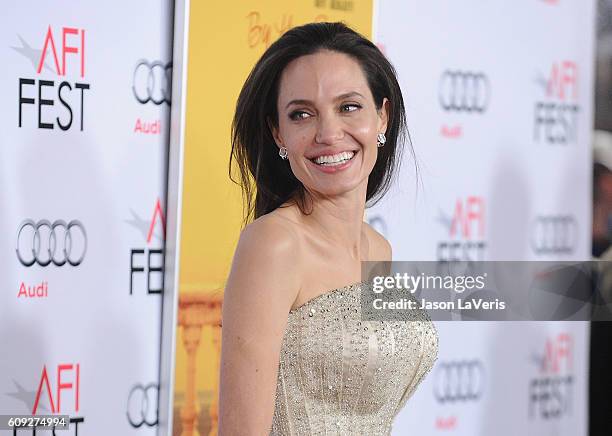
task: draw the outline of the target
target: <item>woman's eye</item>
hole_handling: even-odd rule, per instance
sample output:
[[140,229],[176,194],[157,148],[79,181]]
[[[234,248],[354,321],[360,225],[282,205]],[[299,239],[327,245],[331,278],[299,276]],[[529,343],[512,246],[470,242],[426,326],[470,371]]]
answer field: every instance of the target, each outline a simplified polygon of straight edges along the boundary
[[345,104],[341,106],[341,112],[352,112],[357,110],[361,108],[361,106],[357,104]]
[[304,119],[309,117],[311,115],[304,111],[294,111],[289,115],[290,119],[296,121]]

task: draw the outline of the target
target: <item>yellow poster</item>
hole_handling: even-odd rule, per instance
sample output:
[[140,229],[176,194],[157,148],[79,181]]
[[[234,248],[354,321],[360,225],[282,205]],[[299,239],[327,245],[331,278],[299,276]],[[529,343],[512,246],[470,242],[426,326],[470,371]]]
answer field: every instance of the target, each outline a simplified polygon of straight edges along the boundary
[[190,4],[189,21],[186,112],[179,290],[179,304],[176,357],[173,435],[216,435],[218,370],[220,350],[220,325],[222,293],[242,224],[242,201],[240,188],[229,180],[230,130],[238,94],[251,69],[267,47],[291,27],[315,21],[342,21],[367,37],[371,36],[373,0],[320,0],[212,1],[192,0]]

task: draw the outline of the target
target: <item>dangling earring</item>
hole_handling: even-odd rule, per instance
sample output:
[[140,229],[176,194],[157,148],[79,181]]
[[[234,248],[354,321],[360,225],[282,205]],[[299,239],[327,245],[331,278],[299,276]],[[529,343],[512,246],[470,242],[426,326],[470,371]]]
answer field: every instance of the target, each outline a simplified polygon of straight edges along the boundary
[[282,145],[279,149],[279,155],[283,160],[287,159],[288,154],[287,152],[287,148],[283,146]]
[[377,147],[381,147],[385,145],[386,141],[386,137],[384,133],[378,133],[377,138]]

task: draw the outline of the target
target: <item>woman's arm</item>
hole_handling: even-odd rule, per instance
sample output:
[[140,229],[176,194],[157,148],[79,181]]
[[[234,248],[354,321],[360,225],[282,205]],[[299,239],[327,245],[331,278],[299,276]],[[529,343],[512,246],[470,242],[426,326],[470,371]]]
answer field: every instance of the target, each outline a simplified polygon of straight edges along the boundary
[[299,288],[298,260],[299,254],[297,239],[288,224],[272,217],[264,217],[247,226],[242,233],[234,257],[224,296],[222,315],[222,343],[220,373],[219,416],[219,436],[269,435],[273,417],[279,356],[289,311],[297,295]]

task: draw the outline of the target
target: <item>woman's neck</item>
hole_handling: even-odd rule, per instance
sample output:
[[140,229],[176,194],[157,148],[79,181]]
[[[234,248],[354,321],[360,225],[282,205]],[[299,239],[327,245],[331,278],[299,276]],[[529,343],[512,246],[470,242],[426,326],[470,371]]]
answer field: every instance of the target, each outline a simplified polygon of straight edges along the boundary
[[303,222],[317,235],[339,247],[344,247],[356,261],[362,259],[362,233],[367,185],[363,186],[339,196],[329,197],[314,195],[307,196],[309,203],[308,208],[312,213],[303,217]]

